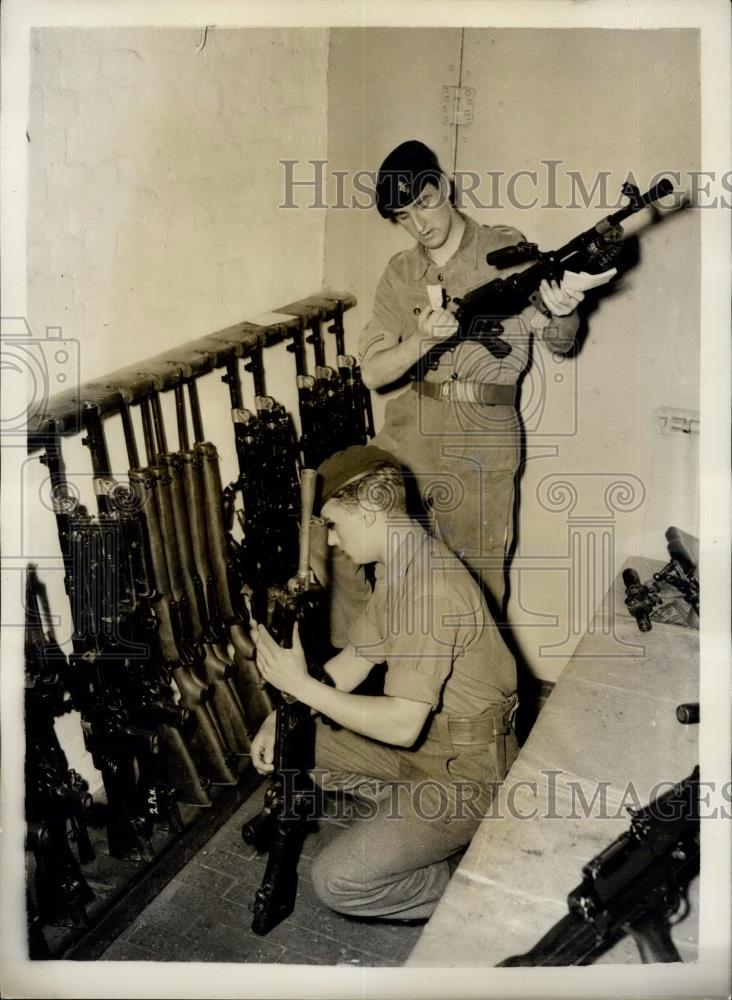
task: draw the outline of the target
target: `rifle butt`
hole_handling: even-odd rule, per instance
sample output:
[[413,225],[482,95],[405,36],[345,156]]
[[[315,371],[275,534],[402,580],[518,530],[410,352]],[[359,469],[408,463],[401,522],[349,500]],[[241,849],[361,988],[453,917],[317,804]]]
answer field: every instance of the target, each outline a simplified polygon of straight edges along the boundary
[[215,724],[208,709],[208,704],[201,698],[199,689],[192,685],[190,676],[183,667],[179,666],[174,672],[174,678],[181,694],[181,703],[195,715],[196,725],[188,740],[188,746],[197,770],[214,785],[236,785],[237,779],[227,762],[227,748],[223,745]]
[[238,703],[228,684],[229,669],[208,648],[203,665],[205,678],[213,687],[214,691],[211,704],[216,712],[225,740],[235,754],[248,755],[251,748],[245,719],[240,712]]
[[179,801],[196,807],[207,808],[213,804],[207,790],[208,782],[200,774],[179,729],[162,723],[160,730],[163,764],[167,778],[178,794]]
[[273,702],[269,691],[262,679],[253,659],[241,656],[236,648],[233,660],[234,671],[233,679],[246,714],[247,722],[254,732],[274,708]]

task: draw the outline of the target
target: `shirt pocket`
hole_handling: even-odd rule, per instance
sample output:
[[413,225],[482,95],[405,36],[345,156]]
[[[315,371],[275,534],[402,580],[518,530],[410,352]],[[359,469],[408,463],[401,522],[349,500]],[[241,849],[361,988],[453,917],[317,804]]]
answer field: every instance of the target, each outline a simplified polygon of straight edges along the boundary
[[408,289],[403,294],[403,303],[404,313],[402,325],[399,334],[399,341],[405,340],[417,333],[418,323],[423,312],[429,309],[430,305],[426,291],[422,288]]

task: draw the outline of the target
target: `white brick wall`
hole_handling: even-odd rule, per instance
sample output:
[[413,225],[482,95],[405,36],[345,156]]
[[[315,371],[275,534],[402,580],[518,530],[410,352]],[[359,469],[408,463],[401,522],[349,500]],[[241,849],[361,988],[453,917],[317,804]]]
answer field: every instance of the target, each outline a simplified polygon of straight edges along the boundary
[[[145,355],[153,342],[157,351],[317,289],[322,283],[324,220],[321,212],[295,213],[280,210],[282,173],[278,159],[324,157],[326,140],[327,31],[302,29],[209,29],[204,49],[197,53],[198,29],[127,29],[36,29],[32,41],[32,85],[28,132],[31,175],[28,222],[29,243],[35,248],[29,283],[29,315],[34,328],[75,321],[65,333],[82,341],[82,378],[94,377]],[[131,333],[124,322],[134,315],[137,329]]]

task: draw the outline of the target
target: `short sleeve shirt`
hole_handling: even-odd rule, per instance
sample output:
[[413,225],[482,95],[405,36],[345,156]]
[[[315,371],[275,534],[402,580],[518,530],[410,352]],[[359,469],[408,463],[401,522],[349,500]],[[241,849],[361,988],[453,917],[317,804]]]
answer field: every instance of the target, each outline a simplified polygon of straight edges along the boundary
[[375,663],[387,661],[384,694],[428,703],[432,709],[452,715],[474,715],[512,695],[516,686],[515,663],[491,617],[481,591],[464,565],[440,542],[414,523],[407,528],[398,526],[390,538],[390,555],[387,567],[377,565],[376,583],[370,602],[350,629],[349,640],[360,655]]
[[[482,226],[464,215],[465,227],[459,248],[444,265],[436,265],[421,245],[417,244],[391,258],[377,287],[372,317],[361,335],[361,358],[366,359],[371,351],[391,347],[417,333],[418,320],[423,311],[430,308],[427,285],[441,285],[451,298],[459,297],[499,276],[505,277],[513,272],[507,269],[500,271],[486,263],[486,253],[520,242],[524,238],[519,231],[509,226]],[[529,362],[531,333],[528,322],[535,312],[530,305],[522,314],[502,321],[504,329],[502,337],[511,347],[511,354],[497,359],[484,345],[471,341],[462,342],[457,348],[442,355],[437,369],[427,375],[428,380],[442,381],[455,377],[468,381],[514,385]],[[577,326],[576,315],[552,322],[544,331],[543,340],[558,350],[567,350],[572,344]]]

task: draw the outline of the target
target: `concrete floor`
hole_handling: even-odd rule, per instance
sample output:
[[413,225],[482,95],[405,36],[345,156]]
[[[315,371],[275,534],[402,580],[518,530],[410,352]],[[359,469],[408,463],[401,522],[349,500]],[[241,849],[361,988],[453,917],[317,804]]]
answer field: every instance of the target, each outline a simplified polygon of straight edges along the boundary
[[234,962],[372,966],[402,966],[421,933],[423,927],[351,919],[324,908],[316,898],[310,880],[310,862],[321,846],[338,834],[349,821],[341,803],[329,802],[328,815],[305,840],[299,867],[298,897],[294,913],[263,938],[250,932],[252,900],[264,872],[267,855],[259,855],[241,839],[241,824],[259,811],[267,784],[261,786],[103,954],[100,960]]

